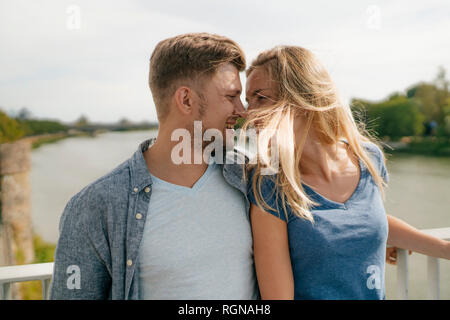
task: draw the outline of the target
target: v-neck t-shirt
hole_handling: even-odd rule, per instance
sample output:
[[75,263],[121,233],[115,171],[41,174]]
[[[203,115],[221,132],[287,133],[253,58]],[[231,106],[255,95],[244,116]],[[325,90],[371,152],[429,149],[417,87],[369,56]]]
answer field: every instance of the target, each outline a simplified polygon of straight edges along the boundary
[[[342,204],[328,199],[305,184],[302,185],[307,195],[318,204],[311,208],[314,223],[293,214],[287,203],[287,219],[280,200],[276,196],[275,175],[263,177],[261,188],[262,199],[275,210],[265,209],[262,210],[274,215],[287,223],[289,247],[294,280],[294,299],[353,300],[357,299],[372,300],[385,299],[385,259],[388,230],[387,218],[380,191],[366,166],[359,159],[360,173],[360,178],[356,188],[350,198]],[[388,175],[380,149],[374,143],[364,142],[363,144],[381,176],[387,183]],[[251,182],[249,188],[249,199],[253,204],[257,205]]]
[[255,299],[259,296],[254,267],[251,229],[246,207],[244,195],[225,181],[220,165],[212,161],[204,173],[192,188],[173,184],[152,176],[152,194],[144,229],[143,237],[139,251],[140,283],[141,296],[145,299],[204,300],[208,299],[246,300]]

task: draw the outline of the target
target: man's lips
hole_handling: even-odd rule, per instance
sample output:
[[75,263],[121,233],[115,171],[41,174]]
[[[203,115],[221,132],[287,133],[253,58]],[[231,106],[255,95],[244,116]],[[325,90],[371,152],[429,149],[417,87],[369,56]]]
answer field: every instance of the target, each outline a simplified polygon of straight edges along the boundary
[[234,115],[236,116],[233,116],[227,119],[226,124],[225,122],[225,127],[228,129],[233,129],[235,124],[236,124],[237,120],[239,117],[239,115]]

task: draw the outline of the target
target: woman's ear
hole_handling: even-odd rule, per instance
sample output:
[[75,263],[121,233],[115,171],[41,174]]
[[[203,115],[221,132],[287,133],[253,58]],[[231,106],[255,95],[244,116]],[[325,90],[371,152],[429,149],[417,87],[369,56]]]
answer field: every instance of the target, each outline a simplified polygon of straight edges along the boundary
[[176,108],[184,115],[188,115],[192,114],[192,108],[193,102],[192,91],[189,87],[181,86],[176,90],[174,95]]

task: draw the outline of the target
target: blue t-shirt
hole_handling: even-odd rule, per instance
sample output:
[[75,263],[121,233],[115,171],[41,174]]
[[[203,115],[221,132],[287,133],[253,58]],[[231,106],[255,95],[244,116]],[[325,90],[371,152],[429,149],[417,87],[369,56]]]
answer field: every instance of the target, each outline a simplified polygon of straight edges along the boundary
[[[379,189],[363,162],[359,161],[361,170],[359,183],[351,197],[344,203],[334,202],[324,197],[306,185],[302,184],[305,191],[312,200],[319,204],[311,208],[315,223],[295,216],[287,205],[288,216],[287,223],[290,254],[294,279],[294,299],[321,299],[325,300],[344,299],[348,300],[361,299],[372,300],[385,299],[385,260],[388,226],[386,214]],[[261,196],[274,210],[263,209],[286,222],[285,213],[280,201],[275,198],[275,176],[263,176],[261,188]],[[364,143],[383,179],[387,182],[388,176],[380,149],[372,143]],[[249,187],[249,200],[256,205],[255,196],[250,182]]]

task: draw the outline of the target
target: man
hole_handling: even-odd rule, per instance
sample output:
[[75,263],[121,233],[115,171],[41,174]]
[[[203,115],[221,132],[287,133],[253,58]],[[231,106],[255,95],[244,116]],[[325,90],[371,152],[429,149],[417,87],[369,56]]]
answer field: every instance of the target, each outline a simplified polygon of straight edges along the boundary
[[171,139],[180,132],[189,138],[196,136],[194,125],[201,121],[201,133],[214,129],[225,135],[225,130],[245,111],[240,100],[241,87],[239,72],[245,70],[245,58],[241,49],[234,41],[221,36],[203,33],[182,35],[159,42],[151,57],[149,83],[155,104],[160,125],[156,141],[145,141],[130,159],[105,176],[86,187],[69,201],[60,220],[60,234],[55,255],[55,263],[50,299],[257,299],[258,292],[254,268],[251,230],[248,215],[249,204],[245,194],[247,189],[236,166],[223,164],[218,154],[203,152],[208,143],[189,142],[189,149],[177,149],[179,142]]

